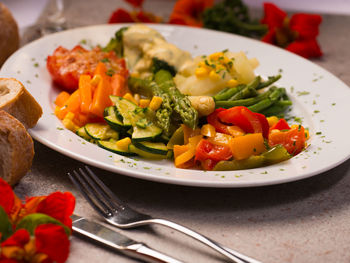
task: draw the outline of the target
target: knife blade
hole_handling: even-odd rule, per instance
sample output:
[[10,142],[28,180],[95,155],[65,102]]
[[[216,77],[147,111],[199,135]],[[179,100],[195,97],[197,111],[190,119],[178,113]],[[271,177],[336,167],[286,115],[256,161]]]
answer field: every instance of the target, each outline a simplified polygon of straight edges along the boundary
[[131,239],[101,224],[96,222],[90,221],[80,216],[76,215],[72,215],[72,227],[74,232],[89,238],[105,245],[129,256],[134,258],[143,260],[147,262],[154,263],[184,263],[162,253],[150,248],[145,244]]

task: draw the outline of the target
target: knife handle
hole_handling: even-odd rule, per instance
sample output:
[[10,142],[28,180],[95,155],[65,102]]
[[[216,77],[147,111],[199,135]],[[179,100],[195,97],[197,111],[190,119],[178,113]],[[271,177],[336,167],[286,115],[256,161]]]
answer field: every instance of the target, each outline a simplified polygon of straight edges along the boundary
[[122,250],[124,253],[133,257],[136,258],[152,263],[184,263],[182,262],[177,260],[150,248],[144,244],[142,243],[135,243],[137,244],[133,244],[126,247]]

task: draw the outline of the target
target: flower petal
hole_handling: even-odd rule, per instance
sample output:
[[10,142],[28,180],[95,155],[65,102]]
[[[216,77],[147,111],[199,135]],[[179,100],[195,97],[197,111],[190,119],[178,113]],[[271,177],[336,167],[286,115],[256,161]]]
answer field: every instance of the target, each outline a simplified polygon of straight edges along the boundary
[[209,8],[209,7],[213,6],[214,0],[180,0],[175,3],[171,16],[170,14],[169,24],[177,24],[193,26],[197,27],[201,27],[202,25],[201,16],[205,9]]
[[275,29],[271,29],[266,33],[268,34],[264,35],[262,39],[261,40],[261,41],[272,44],[275,44],[276,40],[275,42],[276,31]]
[[121,8],[115,10],[110,17],[108,21],[108,23],[128,23],[135,22],[135,21],[129,12]]
[[7,182],[0,178],[0,206],[2,206],[7,214],[10,214],[15,202],[14,193],[11,187]]
[[322,17],[319,15],[315,15],[299,13],[300,14],[295,14],[291,17],[290,22],[290,29],[298,32],[298,39],[311,39],[316,37],[319,33],[319,25],[320,25],[322,21]]
[[36,248],[38,253],[43,253],[47,255],[52,260],[58,263],[62,263],[66,261],[68,257],[69,253],[69,247],[70,243],[68,237],[64,231],[63,227],[57,225],[51,224],[42,224],[35,229],[35,242]]
[[276,4],[268,3],[264,3],[264,17],[261,21],[262,24],[266,24],[268,27],[270,29],[283,26],[283,22],[285,18],[287,15],[287,13],[282,10],[275,5]]
[[1,243],[1,247],[10,246],[17,246],[23,248],[26,243],[30,240],[30,235],[28,231],[24,229],[18,229],[13,235],[3,242]]
[[290,44],[286,47],[286,50],[288,50],[294,53],[304,57],[307,58],[314,57],[318,57],[322,56],[322,52],[316,40],[315,39],[311,39],[311,40],[300,41],[296,41]]
[[75,197],[71,193],[67,192],[64,193],[60,192],[55,192],[46,197],[43,201],[39,203],[38,207],[36,212],[46,214],[60,221],[64,224],[71,228],[72,224],[71,216],[74,210],[75,204]]

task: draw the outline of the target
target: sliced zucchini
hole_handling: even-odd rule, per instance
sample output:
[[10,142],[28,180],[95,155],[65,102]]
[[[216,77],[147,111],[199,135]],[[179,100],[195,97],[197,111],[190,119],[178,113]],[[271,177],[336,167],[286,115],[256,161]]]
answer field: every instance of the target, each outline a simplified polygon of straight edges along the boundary
[[168,150],[165,144],[160,142],[152,142],[147,141],[143,142],[135,142],[133,143],[135,146],[136,147],[144,151],[145,151],[156,154],[167,155],[168,151]]
[[114,153],[125,156],[135,156],[136,154],[132,152],[128,151],[130,150],[125,151],[125,150],[118,147],[115,140],[105,141],[107,140],[101,140],[97,141],[98,146]]
[[80,127],[76,132],[77,135],[88,141],[92,141],[94,139],[86,133],[84,126],[82,127]]
[[125,131],[125,130],[130,128],[131,126],[124,125],[122,121],[115,115],[110,115],[103,118],[105,119],[105,120],[111,127],[112,128],[117,131]]
[[151,141],[155,139],[161,135],[162,133],[162,129],[153,124],[152,124],[144,128],[140,128],[137,126],[134,127],[132,135],[132,140],[137,141]]
[[138,148],[135,145],[131,144],[129,146],[129,151],[134,153],[142,157],[149,159],[166,159],[167,157],[167,155],[160,154],[156,154],[145,151]]
[[119,133],[111,128],[108,124],[100,123],[89,123],[84,126],[84,128],[86,133],[91,137],[96,140],[107,140],[112,138],[116,140],[118,140],[119,136]]
[[115,110],[116,112],[115,106],[111,106],[106,108],[105,107],[104,113],[104,117],[111,115],[115,115]]
[[136,122],[133,119],[134,116],[131,116],[134,114],[132,114],[138,107],[137,105],[130,101],[121,97],[115,96],[110,96],[110,97],[112,101],[115,105],[117,113],[116,114],[121,116],[122,118],[123,124],[127,126],[134,126],[132,125]]

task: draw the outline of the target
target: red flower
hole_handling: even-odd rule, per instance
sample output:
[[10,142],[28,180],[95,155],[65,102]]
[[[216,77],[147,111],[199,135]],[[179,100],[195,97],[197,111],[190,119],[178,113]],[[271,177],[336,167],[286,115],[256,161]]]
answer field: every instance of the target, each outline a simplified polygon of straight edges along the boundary
[[186,25],[196,27],[202,27],[203,25],[202,21],[202,17],[201,17],[204,10],[212,6],[213,6],[213,4],[214,0],[180,0],[175,3],[172,13],[171,12],[169,23],[171,24],[175,24]]
[[110,17],[108,21],[108,23],[128,23],[135,22],[133,18],[129,12],[121,8],[115,10]]
[[66,261],[68,257],[69,251],[69,240],[67,235],[62,227],[57,225],[51,224],[43,224],[38,226],[35,230],[35,244],[37,252],[40,253],[46,254],[52,262],[62,263]]
[[139,11],[135,11],[129,12],[124,9],[120,8],[113,12],[108,21],[108,23],[141,23],[157,23],[161,22],[161,18],[152,14],[153,13],[146,12],[141,10]]
[[36,263],[42,262],[49,263],[53,262],[62,263],[67,260],[69,252],[69,239],[62,226],[60,226],[53,224],[41,224],[35,230],[34,237],[30,237],[29,232],[25,229],[19,229],[10,237],[1,244],[0,262],[38,262]]
[[289,19],[286,13],[275,5],[271,3],[264,3],[264,11],[265,15],[261,22],[262,23],[267,25],[269,29],[268,33],[262,38],[262,41],[282,47],[290,51],[306,58],[313,57],[318,57],[322,55],[322,52],[317,42],[316,38],[319,33],[319,26],[322,21],[322,17],[318,15],[306,14],[295,14]]
[[32,197],[27,199],[25,204],[22,204],[20,200],[14,193],[12,189],[5,181],[0,178],[0,204],[8,215],[12,223],[15,225],[24,217],[29,214],[34,213],[41,213],[46,214],[58,220],[70,228],[72,223],[70,216],[72,215],[75,205],[75,199],[73,195],[69,192],[63,193],[59,192],[55,192],[47,196],[42,196]]

